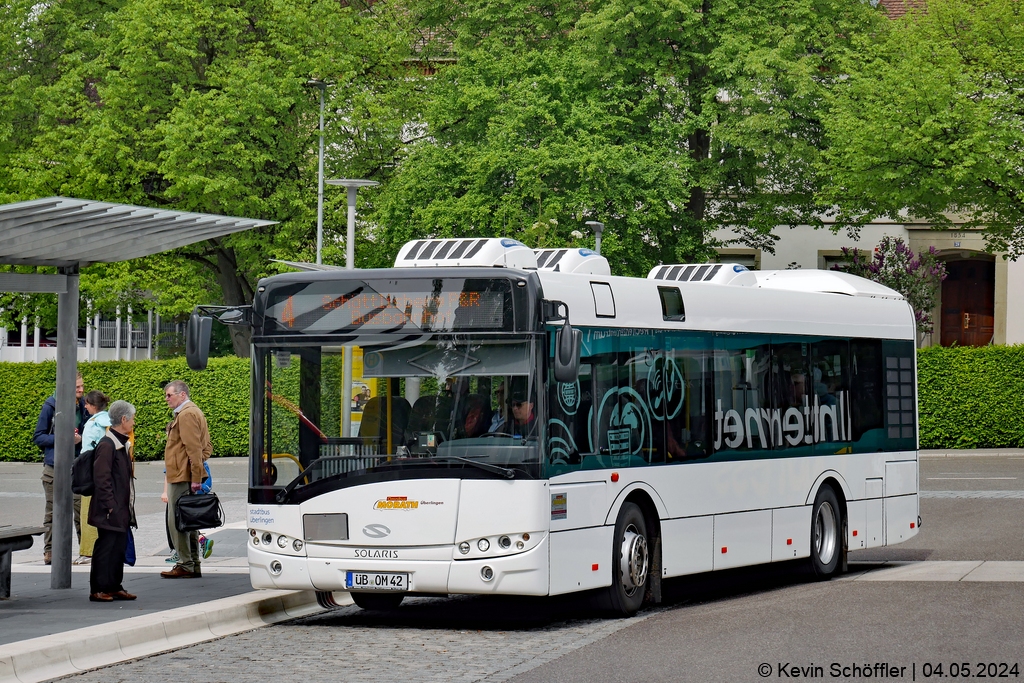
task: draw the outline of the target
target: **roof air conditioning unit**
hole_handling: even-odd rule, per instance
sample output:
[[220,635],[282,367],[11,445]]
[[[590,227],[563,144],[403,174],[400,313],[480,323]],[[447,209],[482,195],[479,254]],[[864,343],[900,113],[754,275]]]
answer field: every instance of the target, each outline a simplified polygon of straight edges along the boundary
[[505,267],[523,269],[537,269],[537,260],[532,249],[518,241],[507,238],[454,238],[450,239],[418,240],[406,243],[399,252],[395,262],[395,268],[462,266]]
[[648,275],[648,279],[695,283],[705,283],[725,285],[748,286],[757,286],[757,277],[742,264],[722,263],[720,264],[680,264],[660,265],[653,268]]
[[556,272],[601,275],[607,276],[611,274],[608,260],[592,250],[584,248],[558,248],[556,249],[541,249],[535,250],[537,262],[537,267],[541,270]]

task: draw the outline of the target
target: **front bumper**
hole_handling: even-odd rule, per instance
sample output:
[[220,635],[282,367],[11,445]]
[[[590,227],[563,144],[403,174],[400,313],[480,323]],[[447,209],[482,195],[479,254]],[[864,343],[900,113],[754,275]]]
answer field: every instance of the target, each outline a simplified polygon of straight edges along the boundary
[[[351,571],[394,572],[409,573],[410,593],[451,594],[476,594],[547,595],[549,590],[548,569],[548,536],[534,547],[519,554],[464,560],[408,560],[346,559],[290,556],[267,552],[252,546],[247,549],[251,581],[253,588],[330,591],[345,591],[346,572]],[[484,566],[492,568],[493,576],[489,581],[482,577]],[[281,570],[276,576],[270,569],[273,561],[280,562]]]

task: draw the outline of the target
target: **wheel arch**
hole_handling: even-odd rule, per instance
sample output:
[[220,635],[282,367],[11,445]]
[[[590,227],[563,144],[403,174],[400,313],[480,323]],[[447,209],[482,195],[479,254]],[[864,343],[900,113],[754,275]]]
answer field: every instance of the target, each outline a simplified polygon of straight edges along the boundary
[[848,500],[852,498],[852,492],[844,478],[839,473],[834,470],[827,470],[819,475],[809,490],[805,500],[805,505],[812,505],[818,492],[823,485],[829,485],[833,488],[845,514]]
[[623,502],[633,502],[639,505],[647,518],[649,513],[645,509],[645,505],[649,507],[653,516],[653,520],[658,526],[660,534],[660,520],[668,517],[667,507],[664,502],[654,489],[645,483],[637,482],[624,487],[617,495],[613,501],[606,516],[605,525],[614,525]]

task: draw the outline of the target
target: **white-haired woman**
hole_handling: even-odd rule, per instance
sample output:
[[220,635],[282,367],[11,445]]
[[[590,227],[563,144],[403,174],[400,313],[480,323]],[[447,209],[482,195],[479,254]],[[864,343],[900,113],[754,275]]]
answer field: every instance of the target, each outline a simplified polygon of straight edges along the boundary
[[105,436],[95,445],[93,470],[94,490],[87,519],[99,532],[94,548],[90,577],[90,600],[96,602],[111,602],[115,600],[133,600],[137,597],[125,591],[122,582],[129,528],[136,526],[134,510],[134,477],[129,436],[133,431],[136,408],[129,403],[121,400],[111,403],[108,412],[111,425]]

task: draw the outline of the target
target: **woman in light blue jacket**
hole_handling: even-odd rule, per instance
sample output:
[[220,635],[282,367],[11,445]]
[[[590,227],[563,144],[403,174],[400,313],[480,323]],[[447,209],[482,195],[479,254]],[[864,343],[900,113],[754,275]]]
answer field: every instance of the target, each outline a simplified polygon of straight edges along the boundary
[[107,429],[112,424],[106,409],[110,398],[98,390],[90,392],[84,397],[87,411],[91,416],[87,421],[83,429],[82,438],[82,451],[92,450],[98,442],[105,434]]
[[[83,428],[81,445],[82,452],[93,450],[98,442],[102,439],[111,423],[107,410],[109,402],[109,397],[99,391],[93,390],[84,396],[86,409],[90,416]],[[73,563],[79,565],[90,564],[94,545],[97,538],[97,530],[82,519],[82,533],[79,556]],[[88,506],[91,498],[83,496],[82,504]]]

